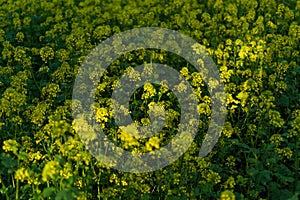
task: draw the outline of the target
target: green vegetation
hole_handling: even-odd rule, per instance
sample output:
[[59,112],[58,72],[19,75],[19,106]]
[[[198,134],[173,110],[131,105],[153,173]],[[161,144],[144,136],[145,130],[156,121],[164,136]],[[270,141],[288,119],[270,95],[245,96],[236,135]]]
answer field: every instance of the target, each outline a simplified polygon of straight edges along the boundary
[[[8,0],[0,2],[0,125],[0,199],[185,199],[286,199],[297,200],[300,194],[300,163],[299,159],[300,143],[300,48],[300,0],[157,0],[52,0]],[[97,120],[116,144],[126,149],[150,151],[170,141],[178,128],[179,106],[175,96],[168,90],[158,85],[145,85],[132,96],[130,105],[132,118],[142,124],[148,124],[147,107],[152,102],[159,102],[168,109],[170,118],[167,131],[162,132],[148,141],[139,141],[123,132],[115,126],[111,112],[109,99],[116,80],[130,67],[151,62],[167,64],[179,71],[188,79],[199,99],[199,111],[201,118],[199,125],[199,133],[188,151],[174,163],[158,171],[140,174],[123,173],[105,166],[95,159],[86,149],[72,126],[72,86],[80,65],[92,49],[102,41],[117,33],[137,27],[160,27],[175,30],[185,34],[204,45],[218,67],[227,92],[227,116],[222,135],[213,150],[204,158],[199,158],[198,154],[204,134],[208,126],[210,113],[210,100],[209,93],[198,72],[188,63],[181,58],[168,52],[146,49],[125,54],[113,63],[98,85],[96,115]]]

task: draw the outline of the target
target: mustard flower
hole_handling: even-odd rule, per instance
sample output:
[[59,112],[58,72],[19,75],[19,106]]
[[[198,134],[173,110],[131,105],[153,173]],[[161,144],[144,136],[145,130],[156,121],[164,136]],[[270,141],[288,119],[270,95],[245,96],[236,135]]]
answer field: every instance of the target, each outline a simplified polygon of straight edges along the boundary
[[23,182],[30,177],[29,171],[28,170],[24,168],[22,168],[18,169],[15,173],[15,179],[17,180],[21,180],[19,181]]
[[128,78],[129,76],[130,81],[137,81],[141,80],[140,76],[141,76],[139,72],[137,71],[132,67],[128,67],[125,71],[125,73],[128,73]]
[[18,147],[21,145],[15,140],[9,139],[3,142],[3,144],[2,149],[7,152],[11,152],[9,151],[16,153],[17,153],[18,149]]
[[39,54],[40,52],[40,55],[43,61],[47,63],[47,61],[52,60],[54,57],[54,51],[51,47],[47,46],[42,48],[41,47]]
[[19,42],[23,42],[24,37],[25,37],[23,33],[22,32],[18,32],[16,35],[16,40]]
[[223,134],[228,138],[230,138],[233,133],[234,133],[234,129],[232,127],[230,122],[225,122],[224,126],[223,127]]
[[96,121],[100,123],[102,123],[101,126],[103,128],[106,126],[103,123],[108,121],[109,117],[109,113],[107,109],[103,107],[101,108],[97,108],[96,111]]
[[270,139],[270,142],[274,144],[276,144],[276,146],[280,145],[281,141],[282,143],[284,139],[283,138],[280,134],[273,134]]
[[204,86],[204,82],[202,78],[200,73],[198,72],[193,72],[191,76],[191,85],[197,87]]
[[293,154],[292,150],[288,147],[286,147],[282,149],[278,148],[276,148],[277,153],[280,155],[289,159],[292,158]]
[[189,71],[187,67],[183,67],[180,71],[181,74],[186,77],[189,75]]
[[147,141],[145,146],[147,151],[151,151],[153,147],[157,149],[159,148],[160,139],[157,137],[151,137],[148,142]]
[[237,39],[235,42],[236,47],[237,46],[239,46],[243,45],[243,41],[241,39]]
[[139,133],[137,129],[135,124],[133,122],[132,124],[125,126],[120,126],[119,128],[124,132],[127,134],[128,134],[132,136],[137,137],[139,136]]
[[249,93],[242,91],[237,95],[237,97],[241,102],[241,106],[244,107],[246,106],[247,100],[249,96]]
[[0,29],[0,42],[4,42],[5,40],[5,31],[2,29]]
[[236,184],[235,180],[231,175],[224,184],[224,188],[227,189],[228,188],[233,189]]
[[234,194],[231,190],[226,190],[222,192],[220,198],[220,200],[235,200],[236,198]]
[[234,156],[230,156],[226,158],[226,165],[230,167],[234,167],[236,164],[236,158]]
[[142,99],[146,99],[152,97],[156,94],[157,91],[156,90],[151,83],[146,83],[144,86],[144,93],[142,95]]
[[269,113],[268,113],[270,121],[270,124],[274,125],[276,127],[281,127],[283,126],[285,122],[281,117],[280,113],[278,111],[274,110],[269,110]]
[[60,165],[58,161],[48,161],[45,165],[42,172],[42,179],[45,183],[46,182],[54,178],[55,178],[56,175],[58,175],[60,169]]
[[71,177],[73,173],[72,170],[71,164],[69,163],[65,163],[64,168],[59,171],[60,177],[64,178],[62,179],[67,179]]
[[182,92],[186,92],[187,90],[187,86],[183,80],[182,83],[181,81],[178,85],[177,84],[174,88],[180,92],[181,93]]
[[120,129],[119,129],[118,133],[118,138],[124,143],[124,147],[127,149],[131,147],[139,145],[139,143],[136,138],[132,135],[131,136],[131,132],[125,132],[124,130]]

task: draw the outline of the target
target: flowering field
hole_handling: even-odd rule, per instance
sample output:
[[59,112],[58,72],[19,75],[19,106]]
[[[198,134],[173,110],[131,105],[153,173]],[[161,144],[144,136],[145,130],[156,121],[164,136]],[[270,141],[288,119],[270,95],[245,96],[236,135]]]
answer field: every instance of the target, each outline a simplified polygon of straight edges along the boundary
[[[300,0],[122,0],[8,0],[0,2],[0,115],[0,199],[128,199],[262,199],[297,200],[300,196],[300,64]],[[80,109],[81,103],[72,101],[73,84],[79,69],[88,54],[101,42],[117,33],[139,27],[157,27],[175,30],[192,38],[204,47],[216,64],[225,87],[227,113],[221,136],[211,152],[204,159],[197,156],[210,121],[211,99],[206,84],[196,70],[186,60],[169,52],[153,49],[141,49],[124,54],[112,63],[97,85],[95,112],[95,118],[99,125],[116,145],[130,151],[150,152],[166,144],[176,135],[181,113],[177,98],[168,88],[154,84],[146,84],[131,95],[129,109],[119,108],[142,126],[149,124],[148,108],[152,106],[154,112],[162,113],[161,107],[154,107],[154,102],[158,102],[166,111],[167,121],[163,130],[149,139],[140,140],[116,126],[112,112],[110,98],[117,81],[123,73],[130,71],[130,77],[135,81],[140,75],[131,69],[144,63],[163,63],[174,68],[188,80],[199,101],[197,108],[201,118],[197,135],[188,150],[172,164],[156,171],[144,173],[126,173],[111,168],[96,159],[86,148],[75,130],[73,116],[74,104]],[[134,132],[133,128],[127,127],[129,131]]]

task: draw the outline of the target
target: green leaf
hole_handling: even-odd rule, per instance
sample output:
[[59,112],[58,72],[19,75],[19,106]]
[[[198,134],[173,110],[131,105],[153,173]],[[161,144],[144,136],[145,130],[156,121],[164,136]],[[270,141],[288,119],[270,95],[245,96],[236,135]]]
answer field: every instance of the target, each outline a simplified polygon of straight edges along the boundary
[[45,188],[42,193],[42,196],[45,197],[49,197],[53,194],[55,193],[56,189],[52,187],[48,187],[50,188]]
[[[9,169],[14,169],[18,164],[18,161],[15,159],[10,157],[4,156],[2,157],[1,158],[1,164],[5,167]],[[8,170],[10,171],[12,170]]]
[[18,158],[21,160],[27,160],[28,156],[25,152],[21,152],[18,154]]
[[287,200],[298,200],[299,199],[299,195],[300,193],[295,193],[292,197]]
[[289,97],[285,95],[283,95],[279,98],[278,103],[278,104],[283,106],[288,107],[289,105]]
[[55,196],[55,200],[70,200],[75,199],[73,195],[71,194],[73,194],[71,190],[69,189],[65,189],[57,193],[56,198]]

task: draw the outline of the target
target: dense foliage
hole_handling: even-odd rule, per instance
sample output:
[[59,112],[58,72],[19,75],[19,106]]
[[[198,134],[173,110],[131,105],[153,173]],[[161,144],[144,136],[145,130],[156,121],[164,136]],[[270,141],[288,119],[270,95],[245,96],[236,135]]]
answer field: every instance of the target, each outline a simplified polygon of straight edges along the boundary
[[[300,97],[300,67],[299,63],[300,15],[300,0],[294,0],[145,0],[81,0],[9,0],[0,2],[0,137],[1,150],[0,161],[0,199],[189,199],[297,199],[300,193],[299,171]],[[145,151],[150,151],[167,142],[176,131],[180,110],[175,96],[169,91],[157,85],[145,84],[131,99],[131,112],[132,118],[142,124],[148,124],[147,109],[150,102],[159,102],[167,108],[171,118],[168,131],[141,143],[115,127],[109,107],[109,99],[116,80],[129,68],[148,62],[164,63],[175,68],[186,77],[195,90],[200,102],[199,109],[201,116],[199,135],[186,153],[171,165],[155,172],[139,174],[124,173],[108,168],[96,160],[84,147],[72,125],[72,85],[82,61],[97,44],[116,33],[134,28],[147,26],[168,28],[186,34],[205,46],[218,67],[227,92],[227,116],[221,137],[211,153],[206,158],[199,158],[198,154],[203,134],[209,122],[210,108],[210,98],[205,84],[192,66],[178,56],[162,51],[145,49],[125,54],[111,65],[106,76],[102,78],[98,86],[98,94],[97,121],[109,132],[112,139],[120,146],[130,149],[142,145]],[[133,73],[133,79],[138,77]]]

